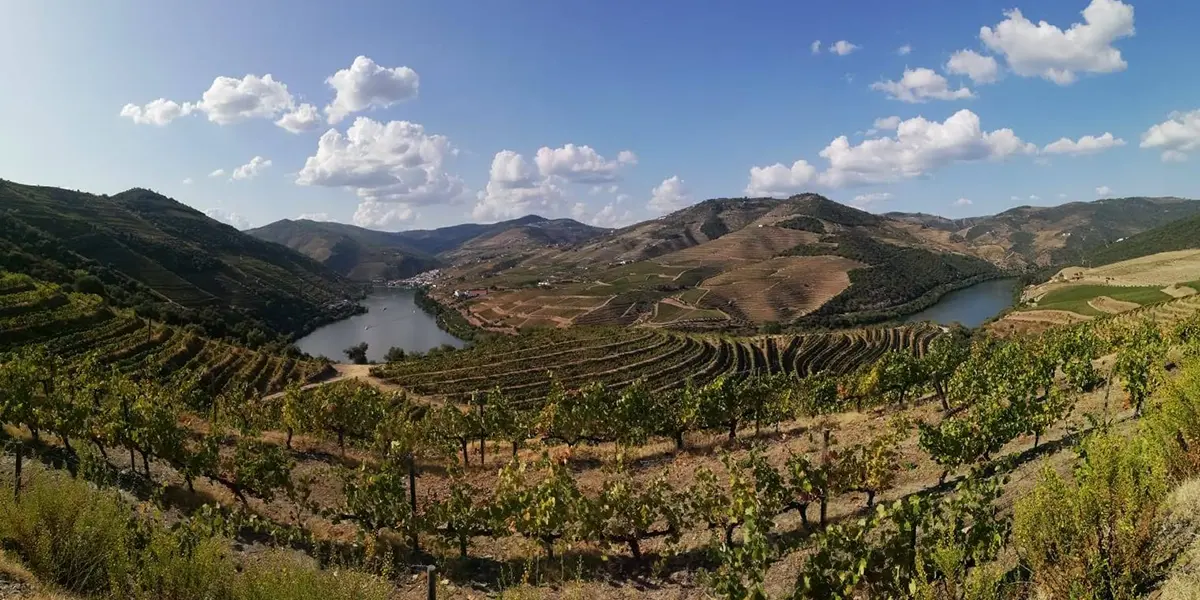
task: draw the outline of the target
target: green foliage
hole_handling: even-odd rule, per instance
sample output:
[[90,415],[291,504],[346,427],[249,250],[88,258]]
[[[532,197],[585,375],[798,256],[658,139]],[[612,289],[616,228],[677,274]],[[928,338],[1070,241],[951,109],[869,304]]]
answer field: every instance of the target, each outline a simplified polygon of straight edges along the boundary
[[406,353],[404,349],[399,347],[393,346],[384,354],[384,361],[387,363],[403,362],[406,358]]
[[1169,471],[1163,448],[1144,435],[1128,440],[1106,433],[1089,439],[1081,449],[1082,459],[1072,482],[1047,469],[1034,489],[1017,503],[1014,509],[1014,541],[1020,555],[1032,572],[1033,581],[1041,590],[1054,597],[1135,598],[1161,575],[1183,541],[1162,535],[1163,503],[1170,488]]
[[355,364],[368,364],[367,352],[369,347],[367,342],[362,342],[360,343],[346,348],[343,352],[349,360]]
[[805,215],[801,215],[775,223],[776,226],[785,228],[822,234],[826,233],[826,229],[823,222],[816,218]]
[[514,461],[502,469],[494,491],[493,502],[497,515],[494,529],[511,531],[541,543],[548,557],[553,558],[555,543],[561,539],[573,539],[581,535],[581,527],[587,510],[583,496],[566,466],[544,455],[541,460],[531,465],[522,461]]
[[1121,379],[1127,392],[1128,404],[1135,408],[1136,413],[1140,414],[1145,401],[1161,382],[1163,377],[1162,368],[1166,349],[1158,327],[1154,322],[1146,320],[1139,323],[1118,345],[1118,350],[1113,369],[1115,375]]

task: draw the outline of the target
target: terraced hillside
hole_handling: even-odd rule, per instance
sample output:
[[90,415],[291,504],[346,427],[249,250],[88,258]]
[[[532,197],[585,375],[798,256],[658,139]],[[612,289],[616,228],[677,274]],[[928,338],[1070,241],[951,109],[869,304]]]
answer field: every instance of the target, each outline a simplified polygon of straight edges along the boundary
[[41,282],[20,274],[0,273],[0,353],[16,350],[24,346],[40,344],[52,355],[70,360],[94,353],[101,361],[122,371],[151,376],[181,370],[196,370],[209,391],[215,395],[235,385],[244,384],[262,395],[279,391],[290,381],[310,381],[329,375],[332,369],[324,362],[250,350],[200,336],[181,328],[146,322],[125,311],[109,307],[100,296],[66,291],[57,285]]
[[724,375],[740,377],[752,374],[790,373],[802,376],[824,371],[842,374],[879,358],[887,351],[905,349],[921,354],[940,330],[926,325],[861,329],[855,331],[734,338],[725,336],[677,333],[647,328],[624,329],[575,327],[570,329],[532,332],[494,342],[489,340],[469,349],[446,355],[376,368],[376,375],[421,395],[460,399],[498,387],[512,396],[527,401],[543,397],[550,388],[550,375],[569,388],[596,381],[619,389],[642,378],[651,390],[666,390],[683,386],[689,379],[700,385]]
[[30,186],[0,180],[0,268],[64,285],[85,284],[86,291],[101,294],[117,306],[138,307],[139,313],[169,322],[201,325],[210,336],[247,339],[293,335],[349,313],[359,289],[327,268],[302,254],[245,234],[172,199],[145,189],[134,189],[108,197],[58,188]]

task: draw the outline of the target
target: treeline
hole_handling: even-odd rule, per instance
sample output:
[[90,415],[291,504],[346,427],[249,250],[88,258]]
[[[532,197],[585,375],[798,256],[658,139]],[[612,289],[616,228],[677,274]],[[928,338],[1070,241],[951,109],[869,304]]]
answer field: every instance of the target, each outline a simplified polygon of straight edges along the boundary
[[433,316],[438,326],[455,337],[465,341],[473,341],[480,333],[479,329],[471,325],[462,314],[455,309],[444,305],[432,298],[424,288],[416,288],[414,294],[414,302],[423,311]]

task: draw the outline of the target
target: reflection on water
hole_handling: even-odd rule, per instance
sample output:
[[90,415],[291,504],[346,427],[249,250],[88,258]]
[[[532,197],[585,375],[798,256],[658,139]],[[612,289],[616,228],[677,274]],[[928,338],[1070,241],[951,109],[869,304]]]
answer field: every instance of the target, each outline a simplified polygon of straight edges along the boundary
[[977,327],[1012,305],[1014,289],[1018,284],[1018,280],[1014,278],[1005,278],[986,281],[945,295],[933,306],[905,318],[905,322],[931,321],[944,325],[949,325],[956,322],[970,328]]
[[368,342],[368,360],[381,361],[390,347],[396,346],[408,351],[424,352],[444,344],[462,347],[465,343],[439,328],[432,316],[416,307],[414,290],[399,288],[376,288],[362,303],[369,311],[322,327],[295,343],[299,349],[314,356],[325,356],[336,362],[346,362],[345,349],[362,342]]

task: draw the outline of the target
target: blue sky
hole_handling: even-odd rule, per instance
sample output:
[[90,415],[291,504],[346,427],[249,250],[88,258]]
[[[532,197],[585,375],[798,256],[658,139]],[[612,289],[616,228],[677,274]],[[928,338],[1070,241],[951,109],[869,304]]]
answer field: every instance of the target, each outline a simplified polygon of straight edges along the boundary
[[627,224],[706,198],[813,191],[875,211],[904,210],[959,216],[994,213],[1018,204],[1054,204],[1109,195],[1200,195],[1200,181],[1186,155],[1200,147],[1200,40],[1191,30],[1200,13],[1194,2],[1096,0],[936,2],[770,2],[595,1],[215,2],[165,5],[157,2],[18,2],[0,8],[7,26],[0,40],[0,71],[7,88],[0,98],[0,178],[105,193],[146,186],[242,226],[307,215],[389,230],[508,218],[531,212],[609,225]]

